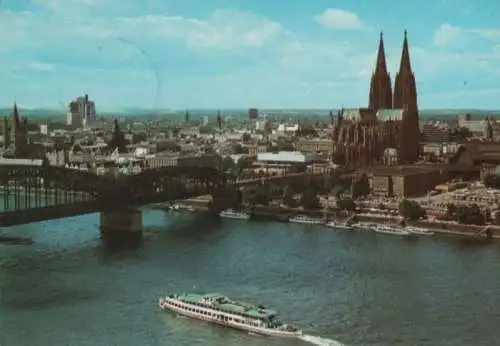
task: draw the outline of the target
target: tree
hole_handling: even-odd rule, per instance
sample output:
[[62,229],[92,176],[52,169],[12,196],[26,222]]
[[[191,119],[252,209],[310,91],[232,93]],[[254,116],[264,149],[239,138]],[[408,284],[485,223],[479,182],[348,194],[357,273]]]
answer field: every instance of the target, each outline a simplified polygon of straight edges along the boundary
[[299,128],[296,132],[296,136],[302,137],[307,136],[317,137],[318,136],[317,132],[313,126],[308,124],[306,125],[299,126]]
[[347,199],[341,199],[337,200],[337,207],[342,210],[352,211],[356,211],[355,210],[357,206],[354,200],[350,198],[345,198]]
[[500,225],[500,212],[496,212],[494,215],[494,219],[493,221],[495,225]]
[[242,136],[242,141],[245,142],[250,142],[252,138],[250,134],[247,132],[245,132]]
[[249,187],[244,188],[242,196],[243,202],[248,205],[252,207],[259,203],[259,198],[258,193],[259,195],[258,186],[251,186]]
[[207,126],[200,127],[199,129],[199,133],[202,134],[210,134],[214,133],[214,128],[211,126],[205,125]]
[[341,185],[334,185],[331,191],[330,190],[330,194],[334,195],[337,199],[340,199],[340,197],[345,190],[344,189]]
[[310,174],[306,176],[304,184],[305,189],[309,188],[313,189],[315,193],[317,193],[322,184],[322,182],[317,181],[312,174]]
[[246,187],[243,191],[243,202],[247,205],[253,208],[254,206],[259,205],[268,205],[273,198],[273,194],[278,192],[276,189],[273,193],[273,188],[268,185],[261,185],[259,186],[254,186]]
[[286,141],[280,141],[276,144],[275,149],[277,151],[292,151],[294,150],[294,146],[293,143]]
[[235,163],[233,159],[231,157],[227,156],[222,159],[222,170],[225,172],[233,169],[235,165]]
[[352,185],[352,197],[355,199],[359,197],[365,197],[369,195],[370,193],[370,189],[369,180],[366,174],[364,174],[356,180]]
[[233,146],[233,150],[235,154],[248,154],[248,149],[244,147],[240,144],[238,143]]
[[181,146],[176,143],[177,142],[169,141],[163,141],[156,143],[156,152],[162,152],[167,151],[174,152],[178,152],[181,150]]
[[241,176],[244,170],[249,168],[251,167],[253,163],[253,159],[250,157],[246,156],[243,156],[239,158],[239,159],[233,167],[234,171],[234,174],[239,177]]
[[275,184],[271,184],[273,185],[270,185],[268,190],[269,194],[268,194],[270,199],[277,199],[281,198],[284,192],[284,189],[280,186]]
[[295,201],[293,188],[291,185],[287,185],[284,189],[282,199],[282,203],[287,206],[291,207],[295,207],[296,205],[296,201]]
[[460,127],[457,132],[457,137],[460,139],[465,139],[471,137],[472,135],[471,131],[466,127]]
[[438,159],[435,153],[433,152],[431,152],[426,155],[426,160],[429,162],[435,163],[438,162]]
[[135,144],[146,141],[147,139],[147,134],[143,132],[138,132],[140,133],[134,133],[132,137],[132,143]]
[[460,206],[457,211],[456,215],[458,223],[466,224],[483,225],[485,222],[485,218],[480,208],[475,204],[469,206]]
[[399,205],[399,211],[400,215],[409,220],[417,220],[426,216],[426,212],[425,211],[417,202],[408,200],[404,199],[406,200],[401,201]]
[[483,182],[486,187],[494,188],[496,189],[500,189],[500,176],[496,174],[489,174],[484,177]]
[[306,188],[302,194],[301,198],[301,202],[302,206],[306,209],[315,209],[319,208],[319,202],[318,197],[316,193],[316,190],[312,187],[306,187]]
[[446,214],[447,219],[456,219],[457,208],[455,204],[450,203],[446,205],[448,206],[447,207]]

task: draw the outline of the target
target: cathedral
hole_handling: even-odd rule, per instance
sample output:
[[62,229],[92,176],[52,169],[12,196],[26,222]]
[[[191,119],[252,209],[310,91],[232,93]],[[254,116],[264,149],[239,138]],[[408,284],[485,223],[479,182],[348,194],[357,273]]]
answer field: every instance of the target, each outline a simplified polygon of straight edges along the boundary
[[411,68],[408,40],[405,30],[399,70],[395,78],[393,90],[390,76],[387,67],[383,37],[381,32],[375,68],[371,78],[368,107],[356,109],[341,109],[335,118],[332,113],[333,125],[333,138],[332,159],[335,163],[347,165],[365,165],[382,164],[389,165],[414,162],[418,159],[420,151],[420,131],[415,78]]

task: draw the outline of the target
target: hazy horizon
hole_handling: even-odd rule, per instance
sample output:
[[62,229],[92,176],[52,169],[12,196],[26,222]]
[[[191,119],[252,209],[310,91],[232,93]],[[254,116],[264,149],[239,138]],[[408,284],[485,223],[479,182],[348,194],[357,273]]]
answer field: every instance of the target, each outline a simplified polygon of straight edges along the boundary
[[[247,112],[249,108],[257,108],[260,112],[271,111],[279,111],[283,112],[288,111],[335,111],[342,108],[290,108],[264,107],[214,108],[159,108],[137,107],[109,108],[99,109],[96,104],[96,113],[121,113],[137,111],[146,112],[158,112],[163,113],[167,112],[171,113],[184,112],[199,112],[212,111],[217,112],[219,109],[221,112],[234,111],[243,111]],[[430,112],[434,111],[439,112],[461,112],[465,111],[486,112],[500,112],[500,109],[475,108],[471,107],[472,108],[425,108],[419,109],[419,112]],[[17,103],[18,110],[31,111],[39,111],[62,112],[67,113],[67,108],[63,109],[60,107],[25,107]],[[0,111],[12,111],[13,106],[0,106]],[[351,109],[362,108],[364,107],[347,107],[344,109]]]

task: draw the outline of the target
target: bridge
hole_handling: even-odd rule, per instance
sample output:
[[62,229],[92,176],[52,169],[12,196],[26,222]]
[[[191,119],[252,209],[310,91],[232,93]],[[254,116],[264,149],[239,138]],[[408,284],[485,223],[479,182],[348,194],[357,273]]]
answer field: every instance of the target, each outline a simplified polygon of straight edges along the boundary
[[214,205],[220,209],[234,205],[237,189],[246,186],[266,183],[285,184],[295,179],[303,179],[307,173],[273,177],[239,180],[214,168],[177,166],[146,170],[136,175],[115,177],[111,176],[99,176],[93,173],[60,167],[48,166],[36,162],[22,165],[8,164],[0,165],[0,199],[3,209],[0,213],[0,227],[5,227],[92,213],[100,213],[101,235],[110,239],[128,235],[137,238],[142,237],[142,217],[138,207],[150,204],[195,197],[202,195],[212,195]]

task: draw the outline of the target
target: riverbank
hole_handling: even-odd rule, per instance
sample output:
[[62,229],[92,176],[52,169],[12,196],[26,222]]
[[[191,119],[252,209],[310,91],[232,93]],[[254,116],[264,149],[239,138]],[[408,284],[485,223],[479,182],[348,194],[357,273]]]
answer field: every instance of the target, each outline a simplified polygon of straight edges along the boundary
[[[390,216],[375,214],[356,214],[351,212],[322,210],[308,210],[301,208],[292,208],[276,205],[270,205],[268,206],[255,206],[252,208],[241,208],[250,213],[253,219],[262,220],[269,220],[287,222],[289,218],[297,215],[302,214],[312,217],[323,218],[326,220],[335,220],[342,222],[350,219],[361,222],[367,222],[379,224],[391,223],[396,224],[400,223],[403,219],[399,216]],[[485,226],[473,225],[467,225],[451,222],[424,220],[413,222],[407,222],[408,225],[429,229],[440,235],[475,241],[486,241],[490,239],[500,239],[500,226],[490,225]],[[208,195],[203,197],[184,200],[179,202],[179,204],[190,206],[194,211],[209,211],[211,199]],[[171,203],[164,203],[153,206],[153,208],[166,210],[170,208]]]

